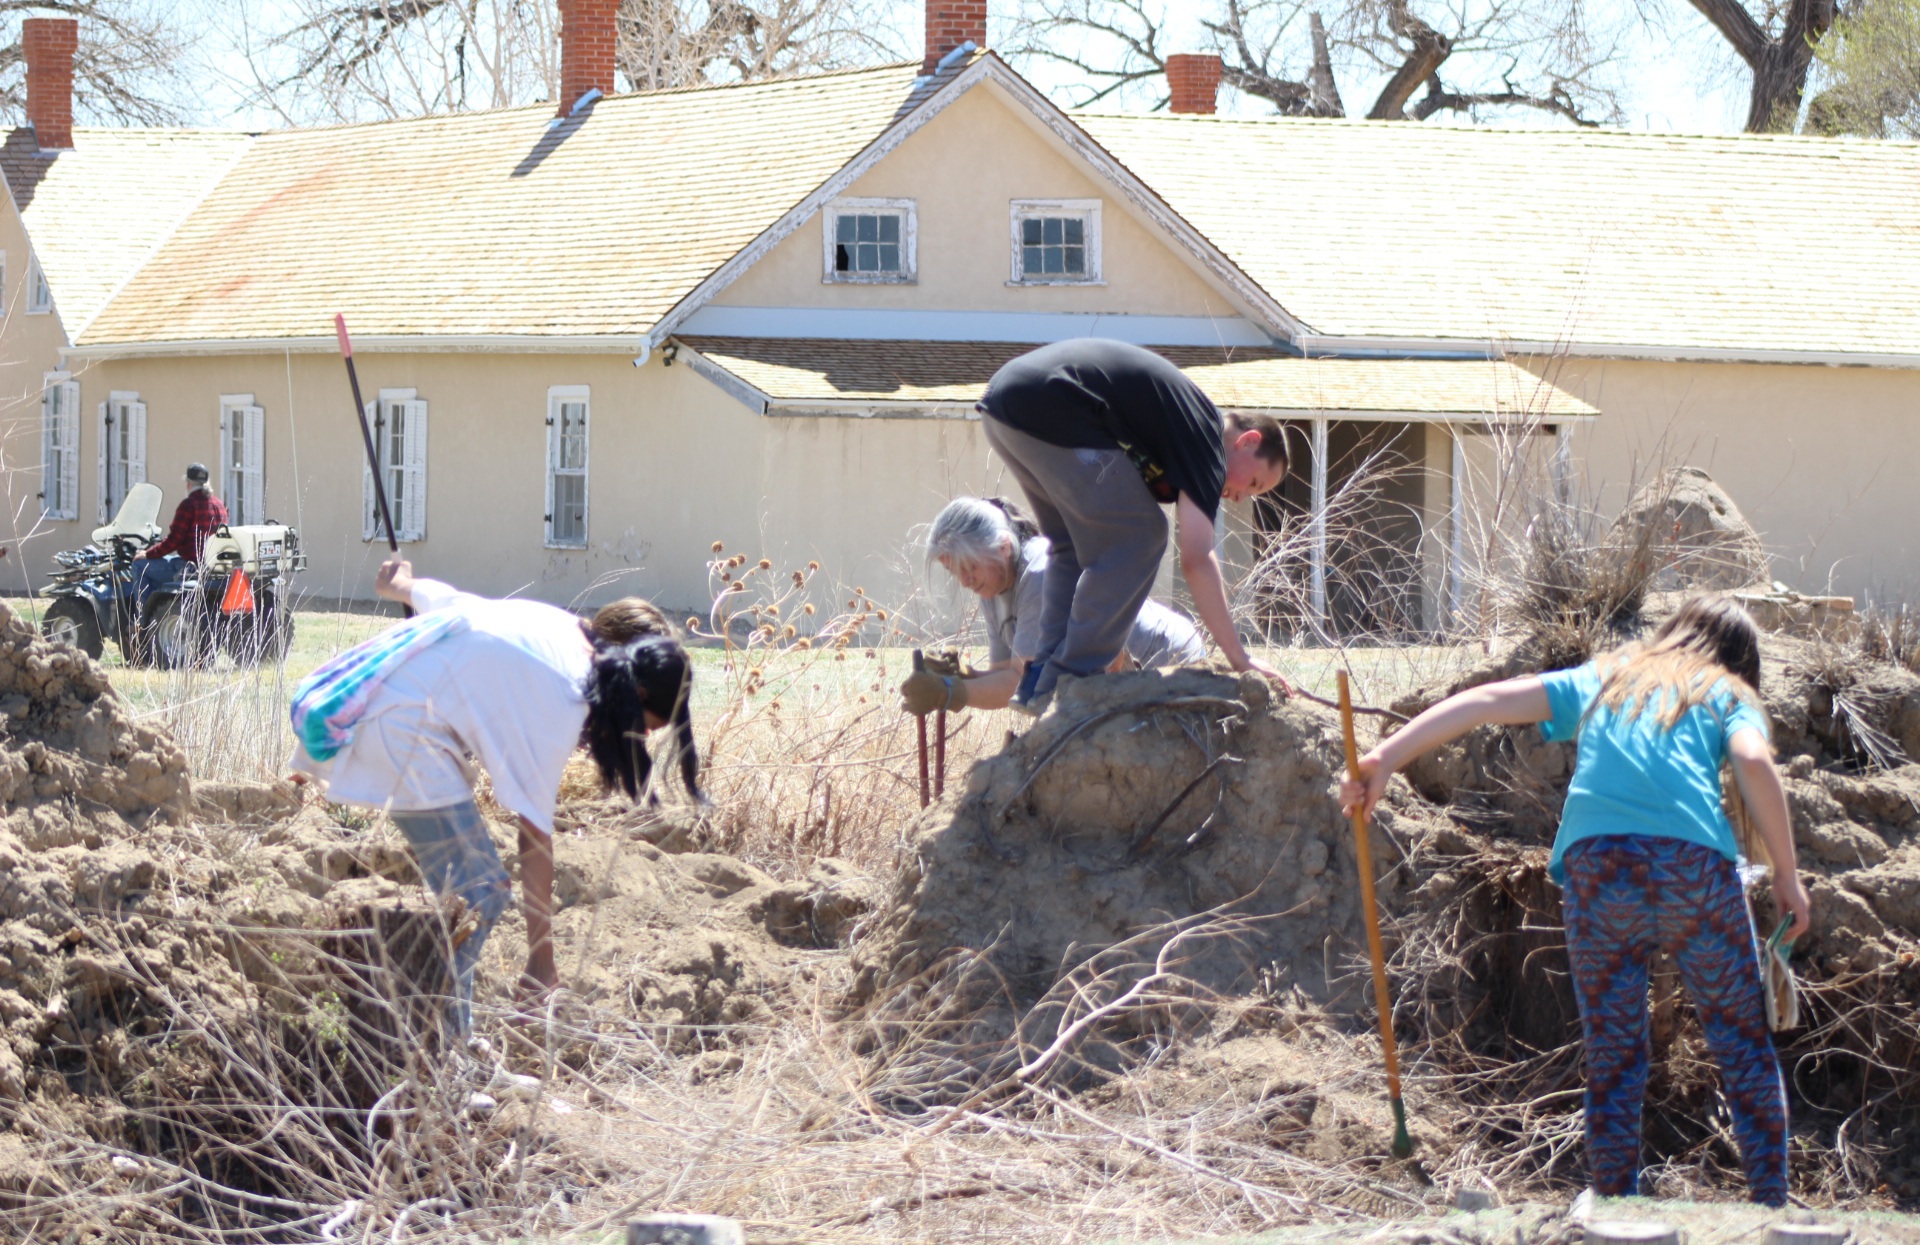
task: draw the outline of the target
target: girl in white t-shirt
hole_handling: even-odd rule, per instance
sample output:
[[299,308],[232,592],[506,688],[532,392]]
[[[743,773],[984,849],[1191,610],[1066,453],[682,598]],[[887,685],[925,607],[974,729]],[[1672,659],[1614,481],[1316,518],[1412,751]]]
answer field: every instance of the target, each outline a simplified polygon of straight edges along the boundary
[[[684,783],[698,799],[698,764],[688,707],[692,665],[671,635],[644,636],[622,643],[598,634],[569,612],[540,602],[485,599],[412,574],[409,562],[396,557],[381,566],[375,591],[418,610],[417,617],[339,656],[303,681],[294,698],[295,727],[301,739],[293,767],[321,782],[332,800],[385,809],[409,841],[424,879],[442,898],[458,896],[474,926],[453,950],[454,1020],[461,1032],[469,1026],[473,972],[490,929],[511,902],[511,884],[474,799],[469,756],[477,757],[491,780],[495,800],[517,816],[529,955],[518,993],[533,997],[558,985],[551,938],[552,817],[563,772],[576,747],[586,745],[605,783],[637,799],[647,788],[651,766],[644,735],[672,722]],[[366,662],[375,647],[390,655],[384,663]]]

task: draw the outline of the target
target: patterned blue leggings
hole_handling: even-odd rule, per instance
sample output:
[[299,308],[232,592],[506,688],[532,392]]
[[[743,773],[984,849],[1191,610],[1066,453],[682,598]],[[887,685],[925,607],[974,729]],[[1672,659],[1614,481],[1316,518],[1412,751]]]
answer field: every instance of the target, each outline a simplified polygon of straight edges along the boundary
[[1613,1197],[1637,1193],[1642,1107],[1649,1061],[1648,963],[1657,950],[1671,954],[1701,1020],[1710,1051],[1719,1065],[1751,1198],[1767,1206],[1785,1205],[1787,1194],[1787,1121],[1785,1089],[1767,1026],[1755,939],[1747,902],[1734,864],[1713,849],[1680,839],[1622,834],[1583,840],[1566,851],[1564,909],[1572,972],[1583,1025],[1587,1079],[1585,1111],[1590,1173],[1595,1192]]

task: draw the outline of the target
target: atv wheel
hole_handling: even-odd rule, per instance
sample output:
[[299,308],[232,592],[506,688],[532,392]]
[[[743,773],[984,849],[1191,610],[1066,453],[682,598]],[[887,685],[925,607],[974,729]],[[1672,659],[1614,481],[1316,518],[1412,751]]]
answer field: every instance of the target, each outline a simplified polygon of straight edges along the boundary
[[51,603],[44,614],[41,625],[42,633],[47,639],[67,644],[81,651],[96,661],[101,659],[104,649],[104,639],[92,606],[76,598],[62,597]]
[[141,629],[139,644],[146,664],[162,669],[188,669],[210,665],[217,651],[208,621],[198,609],[188,609],[180,596],[171,596],[156,604],[150,599],[151,618]]

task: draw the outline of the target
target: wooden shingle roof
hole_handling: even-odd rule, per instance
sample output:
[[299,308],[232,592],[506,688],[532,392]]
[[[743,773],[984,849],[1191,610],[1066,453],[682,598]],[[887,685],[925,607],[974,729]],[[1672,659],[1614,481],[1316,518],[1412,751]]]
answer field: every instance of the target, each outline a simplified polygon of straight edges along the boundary
[[[1459,360],[1300,359],[1269,350],[1158,347],[1154,350],[1179,366],[1222,408],[1303,417],[1321,414],[1426,416],[1438,419],[1507,420],[1584,418],[1597,414],[1593,407],[1544,380],[1505,361]],[[994,342],[852,341],[820,339],[751,339],[687,336],[679,340],[777,406],[971,404],[978,401],[994,372],[1005,362],[1034,348],[1031,344]]]
[[1319,333],[1742,351],[1920,352],[1920,143],[1746,135],[1698,137],[1593,130],[1510,130],[1360,121],[1075,113],[1074,120],[1288,309]]
[[244,133],[220,131],[79,128],[71,150],[41,153],[30,129],[13,129],[0,144],[0,169],[23,220],[67,333],[76,334],[98,313],[115,290],[132,277],[243,152],[250,138]]
[[259,136],[230,173],[83,335],[82,345],[310,338],[328,334],[333,313],[343,310],[357,336],[641,336],[680,298],[850,160],[916,100],[916,67],[896,66],[775,82],[607,98],[584,116],[554,125],[547,105]]

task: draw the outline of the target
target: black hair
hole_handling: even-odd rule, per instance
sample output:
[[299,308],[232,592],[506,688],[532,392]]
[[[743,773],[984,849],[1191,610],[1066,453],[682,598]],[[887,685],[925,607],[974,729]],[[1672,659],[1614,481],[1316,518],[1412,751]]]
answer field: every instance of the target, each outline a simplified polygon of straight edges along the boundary
[[653,765],[645,744],[647,728],[644,715],[648,710],[672,724],[683,783],[696,800],[706,799],[698,784],[698,760],[690,712],[692,668],[684,649],[671,637],[649,636],[623,644],[597,643],[586,688],[589,709],[584,734],[587,747],[604,783],[637,800],[646,789]]

